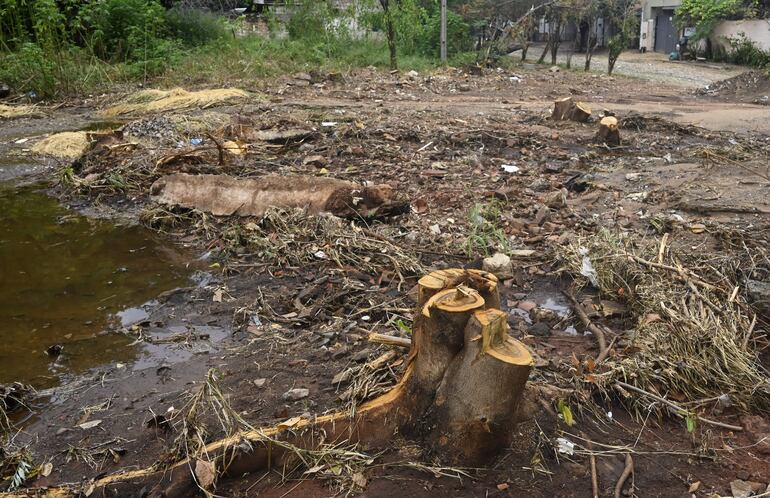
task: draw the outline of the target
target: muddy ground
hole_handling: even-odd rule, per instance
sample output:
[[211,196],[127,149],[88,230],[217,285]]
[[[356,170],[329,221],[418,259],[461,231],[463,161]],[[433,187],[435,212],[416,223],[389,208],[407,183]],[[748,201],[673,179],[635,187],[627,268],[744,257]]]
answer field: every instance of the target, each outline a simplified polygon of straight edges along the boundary
[[[195,245],[205,264],[195,283],[161,295],[140,322],[114,329],[152,350],[158,365],[113,364],[29,401],[33,413],[15,415],[26,421],[13,444],[28,448],[36,465],[52,465],[25,485],[38,488],[67,482],[87,490],[89,481],[120,469],[140,468],[181,458],[190,400],[213,377],[243,420],[255,428],[344,409],[387,390],[400,376],[407,350],[368,343],[369,331],[409,337],[415,280],[429,269],[482,266],[482,257],[497,251],[495,238],[502,230],[513,258],[512,271],[503,273],[503,305],[510,314],[511,333],[530,347],[536,359],[531,386],[552,386],[571,400],[576,423],[570,426],[551,398],[535,407],[508,451],[487,469],[447,469],[413,442],[397,438],[388,447],[363,449],[372,461],[313,470],[278,469],[219,481],[218,496],[591,496],[590,460],[585,453],[557,453],[557,437],[600,448],[596,459],[601,496],[611,496],[630,452],[635,469],[622,494],[637,496],[730,496],[732,481],[752,481],[763,491],[770,483],[770,427],[766,413],[711,403],[701,407],[701,415],[750,430],[732,431],[700,423],[689,432],[684,421],[646,398],[632,414],[617,396],[570,399],[577,364],[598,351],[561,292],[574,286],[557,255],[569,242],[603,229],[656,241],[667,232],[672,247],[682,252],[721,255],[745,265],[746,276],[767,281],[770,265],[764,260],[770,215],[770,112],[767,107],[647,81],[526,66],[514,70],[444,70],[428,75],[391,74],[367,69],[343,75],[301,75],[249,86],[259,97],[237,105],[175,112],[199,128],[185,127],[163,115],[125,117],[139,147],[96,149],[74,163],[75,182],[62,182],[58,170],[70,163],[37,157],[54,196],[87,212],[131,217],[168,235],[169,241]],[[388,183],[410,207],[409,212],[373,220],[348,220],[333,226],[354,237],[308,235],[306,218],[288,213],[271,220],[231,219],[152,204],[149,186],[163,174],[177,171],[254,177],[268,173],[328,176],[359,182]],[[567,95],[589,103],[596,116],[605,111],[620,118],[622,145],[612,149],[595,141],[596,123],[557,122],[548,119],[551,102]],[[101,120],[91,109],[65,107],[51,112],[52,128],[30,118],[2,124],[2,137],[13,154],[30,158],[17,138],[34,130],[75,129]],[[261,144],[249,139],[254,130],[299,129],[308,131],[295,141]],[[759,302],[755,337],[758,367],[766,374],[770,359],[764,351],[768,314]],[[195,421],[202,439],[212,441],[226,432],[211,409]],[[603,321],[622,338],[638,317],[611,314]],[[215,142],[226,139],[249,145],[243,154],[220,157]],[[365,365],[384,355],[387,364],[371,374]],[[292,401],[285,394],[298,387],[310,390],[308,395]],[[334,384],[331,379],[348,368],[351,379]],[[621,346],[611,354],[616,358],[634,352]],[[591,300],[589,288],[578,297]]]

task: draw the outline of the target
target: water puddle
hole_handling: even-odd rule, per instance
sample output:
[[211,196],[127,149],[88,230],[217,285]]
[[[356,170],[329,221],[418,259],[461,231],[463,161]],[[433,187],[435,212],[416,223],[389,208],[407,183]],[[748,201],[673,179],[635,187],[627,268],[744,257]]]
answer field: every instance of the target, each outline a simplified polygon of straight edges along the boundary
[[44,169],[45,165],[34,159],[23,155],[6,155],[0,158],[0,182],[25,175],[34,174]]
[[[131,338],[103,332],[110,323],[141,321],[142,308],[135,308],[169,289],[186,285],[189,272],[184,266],[188,258],[178,250],[142,227],[116,226],[108,221],[86,218],[63,208],[53,199],[28,187],[17,189],[0,183],[0,341],[0,384],[18,380],[41,388],[55,385],[65,376],[76,374],[109,362],[133,362],[140,354],[140,349],[130,346]],[[49,355],[45,351],[53,345],[63,345],[60,355]]]

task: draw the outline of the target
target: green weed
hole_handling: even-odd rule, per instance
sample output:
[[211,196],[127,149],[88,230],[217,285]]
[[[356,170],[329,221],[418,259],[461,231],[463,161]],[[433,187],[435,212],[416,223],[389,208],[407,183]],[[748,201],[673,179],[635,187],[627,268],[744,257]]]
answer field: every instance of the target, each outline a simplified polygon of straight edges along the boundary
[[486,203],[477,203],[471,209],[469,215],[469,232],[464,247],[466,255],[470,258],[481,255],[488,256],[496,250],[505,251],[510,248],[510,243],[504,231],[498,225],[502,217],[502,210],[505,204],[497,199]]

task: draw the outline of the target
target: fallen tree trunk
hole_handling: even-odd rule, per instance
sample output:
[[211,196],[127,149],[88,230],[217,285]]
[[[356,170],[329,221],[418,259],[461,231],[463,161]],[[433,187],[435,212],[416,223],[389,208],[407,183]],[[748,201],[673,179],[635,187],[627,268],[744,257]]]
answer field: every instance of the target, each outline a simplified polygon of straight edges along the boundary
[[286,209],[303,208],[314,214],[325,212],[344,217],[372,216],[381,210],[394,210],[397,203],[392,202],[393,189],[387,185],[363,187],[355,183],[337,179],[309,176],[287,176],[269,175],[256,178],[238,178],[225,175],[194,175],[178,173],[162,177],[153,184],[150,191],[153,200],[159,203],[204,211],[217,216],[262,216],[271,206]]
[[[110,475],[77,489],[63,487],[48,489],[48,497],[69,498],[85,490],[91,495],[130,496],[142,489],[151,489],[149,496],[170,498],[193,496],[199,486],[211,492],[218,477],[236,476],[287,464],[298,449],[313,449],[325,444],[358,443],[364,448],[385,447],[398,433],[425,444],[439,460],[467,466],[480,466],[487,463],[509,444],[517,423],[517,411],[533,361],[525,346],[507,335],[507,314],[495,308],[500,304],[496,276],[483,271],[451,269],[433,272],[419,280],[418,304],[410,353],[403,378],[391,391],[360,406],[355,414],[343,412],[312,419],[293,419],[270,428],[241,432],[208,445],[199,452],[200,458],[190,457],[163,469],[151,468]],[[201,475],[201,469],[214,469],[203,472],[212,479]]]
[[554,108],[552,112],[551,119],[556,120],[571,120],[579,122],[587,122],[591,115],[591,109],[584,103],[574,101],[572,97],[567,97],[554,102]]

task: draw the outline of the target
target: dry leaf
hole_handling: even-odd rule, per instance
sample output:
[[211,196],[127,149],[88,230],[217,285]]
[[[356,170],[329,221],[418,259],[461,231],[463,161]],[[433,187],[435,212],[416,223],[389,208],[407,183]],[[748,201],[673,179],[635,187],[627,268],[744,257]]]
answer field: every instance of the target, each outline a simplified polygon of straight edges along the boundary
[[352,476],[352,480],[355,485],[361,488],[365,488],[367,484],[367,480],[363,474],[359,472],[360,473],[354,473]]
[[216,468],[213,462],[202,460],[196,460],[195,475],[200,487],[207,490],[212,488],[216,480]]
[[90,429],[95,427],[101,424],[102,420],[94,420],[86,422],[85,422],[78,425],[76,426],[84,430]]
[[705,232],[706,228],[707,227],[703,224],[697,223],[690,226],[690,229],[692,233],[699,234]]
[[48,462],[47,461],[42,467],[40,471],[40,475],[44,477],[46,477],[50,475],[53,469],[53,467],[52,463]]
[[694,493],[697,492],[701,484],[701,482],[700,481],[696,481],[690,485],[688,492],[690,493]]
[[278,424],[277,428],[280,430],[291,428],[295,426],[301,422],[302,421],[302,417],[294,417]]

